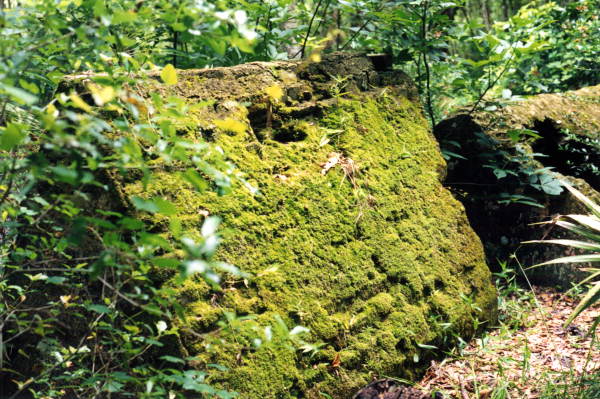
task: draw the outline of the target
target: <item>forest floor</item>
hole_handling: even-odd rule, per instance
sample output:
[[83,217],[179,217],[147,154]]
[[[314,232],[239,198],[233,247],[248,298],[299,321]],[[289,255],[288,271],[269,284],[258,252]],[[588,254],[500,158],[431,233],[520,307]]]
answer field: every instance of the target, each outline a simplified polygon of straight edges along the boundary
[[517,290],[500,298],[500,325],[482,336],[466,343],[441,362],[433,362],[425,376],[416,387],[426,392],[439,392],[436,397],[462,399],[600,399],[600,349],[598,333],[588,334],[595,318],[600,317],[600,305],[589,309],[576,318],[572,324],[566,328],[562,326],[576,306],[581,297],[570,296],[550,288],[533,287],[533,290]]

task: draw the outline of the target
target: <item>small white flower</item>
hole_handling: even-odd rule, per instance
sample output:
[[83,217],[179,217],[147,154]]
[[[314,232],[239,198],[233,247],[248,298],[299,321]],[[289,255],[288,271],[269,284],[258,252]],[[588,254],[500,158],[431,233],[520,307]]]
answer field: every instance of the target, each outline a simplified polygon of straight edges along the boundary
[[161,333],[167,330],[167,324],[165,321],[161,320],[156,323],[156,327],[159,333]]
[[239,25],[245,25],[248,19],[246,12],[243,10],[236,10],[233,15],[233,19],[236,24]]
[[231,11],[229,10],[225,10],[227,11],[223,11],[215,12],[214,15],[217,19],[224,21],[227,21],[229,18],[231,14]]
[[185,263],[186,269],[186,273],[189,275],[197,273],[203,273],[205,272],[207,268],[206,266],[206,262],[198,260],[192,260],[194,261],[189,261]]

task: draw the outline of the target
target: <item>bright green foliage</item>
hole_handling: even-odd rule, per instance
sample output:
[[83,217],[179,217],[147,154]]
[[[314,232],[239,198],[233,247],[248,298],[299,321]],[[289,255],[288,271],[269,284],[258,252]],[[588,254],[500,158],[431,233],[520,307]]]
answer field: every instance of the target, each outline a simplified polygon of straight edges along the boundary
[[599,0],[586,0],[563,4],[552,2],[546,4],[534,3],[523,8],[510,20],[509,24],[499,23],[496,27],[499,36],[514,43],[522,33],[528,33],[529,38],[542,46],[539,52],[519,55],[516,60],[506,84],[515,94],[526,94],[544,92],[556,92],[594,85],[600,83],[599,73],[600,63],[597,56],[600,52],[600,20],[597,13],[600,6]]
[[[0,389],[14,399],[28,392],[34,397],[180,397],[203,394],[227,398],[234,394],[213,388],[208,382],[209,369],[192,369],[187,354],[178,347],[176,319],[184,313],[173,299],[173,289],[161,286],[161,275],[168,274],[183,281],[192,274],[217,287],[222,273],[241,275],[236,267],[211,259],[218,244],[218,217],[207,218],[193,238],[179,232],[175,205],[159,194],[151,198],[122,198],[111,191],[110,177],[128,176],[147,183],[153,181],[153,159],[174,168],[183,168],[199,192],[213,190],[223,193],[239,180],[237,170],[217,148],[203,141],[192,141],[177,136],[172,121],[185,117],[184,103],[175,97],[142,99],[130,89],[143,82],[143,71],[173,54],[163,52],[171,30],[203,28],[202,40],[196,43],[206,56],[209,37],[214,33],[223,44],[235,39],[241,46],[244,26],[241,20],[223,21],[214,5],[205,10],[191,2],[76,1],[24,2],[21,6],[0,11],[0,213],[1,227],[0,288]],[[53,90],[66,73],[85,72],[88,80],[55,96]],[[160,215],[174,233],[170,238],[155,233],[143,218],[144,214]],[[176,70],[166,67],[164,77],[170,84],[176,83]],[[221,30],[232,32],[227,40]]]
[[[203,176],[220,187],[227,188],[229,178],[235,178],[234,170],[211,145],[183,140],[171,134],[169,118],[179,111],[175,103],[154,104],[153,122],[137,119],[131,111],[150,106],[138,99],[134,108],[126,91],[117,91],[118,95],[101,109],[87,104],[76,95],[58,97],[63,112],[53,107],[31,110],[39,122],[38,131],[22,139],[24,130],[10,123],[2,132],[3,144],[14,152],[4,162],[2,217],[3,221],[2,306],[0,310],[4,332],[3,352],[8,368],[33,378],[25,380],[14,374],[19,390],[30,390],[35,397],[60,396],[71,393],[88,396],[96,393],[146,392],[142,397],[164,397],[172,390],[177,393],[214,391],[204,380],[207,373],[187,370],[183,352],[168,350],[169,358],[159,359],[160,350],[176,337],[175,312],[182,312],[172,301],[172,290],[160,287],[154,275],[162,270],[186,276],[196,272],[213,284],[218,283],[218,270],[236,273],[238,269],[210,260],[218,242],[216,234],[217,221],[211,217],[203,223],[201,235],[194,238],[178,235],[171,239],[155,234],[143,220],[127,212],[106,183],[108,176],[136,174],[142,181],[152,182],[152,168],[146,157],[157,157],[167,164],[188,168],[190,176]],[[175,205],[160,196],[149,199],[131,198],[131,203],[141,213],[161,215],[167,222],[176,211]],[[188,264],[203,263],[203,269],[189,270]],[[164,253],[178,253],[178,258],[165,258]],[[112,115],[109,123],[101,117],[103,113]]]

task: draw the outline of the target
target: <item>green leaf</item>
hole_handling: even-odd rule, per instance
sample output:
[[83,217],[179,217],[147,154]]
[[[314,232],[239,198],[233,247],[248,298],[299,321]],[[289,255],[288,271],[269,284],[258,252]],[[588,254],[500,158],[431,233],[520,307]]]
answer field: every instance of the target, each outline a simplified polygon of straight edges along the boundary
[[166,216],[171,216],[176,214],[177,212],[177,207],[172,203],[160,197],[157,197],[153,199],[153,200],[157,207],[158,211],[158,213],[162,214]]
[[34,94],[39,94],[39,90],[40,91],[37,85],[33,83],[25,81],[26,80],[21,79],[20,78],[19,83],[25,90]]
[[138,210],[153,213],[159,213],[167,216],[171,216],[177,213],[177,207],[172,203],[160,197],[155,197],[151,199],[147,200],[140,197],[134,196],[131,199],[133,204]]
[[118,11],[115,11],[112,19],[112,23],[116,25],[118,24],[135,22],[137,18],[137,17],[136,13],[132,10],[125,11],[121,10],[116,10]]
[[106,314],[111,312],[110,308],[107,307],[107,306],[99,304],[90,304],[92,305],[87,305],[86,308],[91,311],[102,314]]
[[189,169],[182,173],[183,178],[189,182],[194,188],[200,192],[204,192],[205,190],[209,188],[209,184],[199,173],[192,169]]
[[600,206],[596,204],[582,193],[573,187],[568,183],[564,181],[561,181],[562,185],[574,196],[587,207],[589,208],[596,217],[600,218]]
[[50,277],[45,280],[46,283],[54,284],[58,285],[63,283],[68,279],[64,277],[52,276],[54,277]]
[[132,203],[136,209],[140,210],[141,211],[145,211],[150,213],[154,213],[158,212],[158,207],[153,200],[146,200],[140,197],[134,196],[131,199]]
[[541,137],[538,132],[530,129],[511,129],[513,130],[508,130],[506,133],[510,139],[514,142],[518,142],[522,137],[523,136],[528,136],[536,139]]
[[62,166],[54,166],[49,169],[53,172],[55,177],[59,180],[67,183],[73,185],[76,183],[78,175],[77,171],[68,167]]
[[558,258],[529,267],[528,269],[552,264],[575,263],[587,263],[600,262],[600,254],[590,254],[588,255],[580,255],[564,257]]
[[161,257],[156,257],[151,260],[152,263],[158,267],[163,268],[169,268],[174,269],[178,268],[181,263],[178,259],[173,258]]
[[105,4],[105,2],[101,0],[96,0],[93,7],[94,15],[97,17],[103,16],[107,14],[107,10]]
[[9,151],[21,143],[26,136],[22,125],[15,124],[13,123],[9,123],[2,133],[0,137],[0,149],[4,150]]
[[187,30],[187,28],[184,24],[180,22],[176,22],[176,23],[171,24],[171,27],[174,31],[179,32],[183,32]]
[[552,195],[556,195],[560,194],[563,190],[562,186],[560,181],[551,175],[546,173],[539,175],[539,183],[542,190],[547,194]]
[[140,220],[128,217],[125,217],[120,220],[119,219],[119,223],[124,229],[133,230],[140,230],[144,227],[144,223]]
[[21,104],[31,105],[37,102],[38,98],[34,95],[22,89],[1,83],[0,84],[0,89],[2,90],[11,96],[13,100]]
[[596,282],[593,286],[587,293],[586,295],[574,310],[564,324],[565,327],[569,325],[580,313],[591,306],[600,299],[600,282]]
[[164,360],[168,362],[179,364],[185,364],[185,362],[184,360],[180,358],[167,355],[165,355],[160,357],[161,360]]
[[594,232],[600,232],[600,219],[597,218],[592,216],[580,215],[567,215],[567,217],[577,222],[584,227],[595,231]]
[[118,392],[123,388],[124,384],[121,383],[113,380],[108,380],[104,385],[103,390],[112,393]]
[[600,234],[595,234],[587,229],[584,228],[572,223],[558,220],[555,224],[560,227],[582,236],[586,238],[591,240],[600,242]]
[[169,85],[173,85],[177,84],[178,80],[177,79],[177,73],[173,65],[169,64],[162,69],[161,74],[160,73],[161,78],[165,84]]
[[592,251],[596,251],[600,252],[600,244],[586,242],[582,241],[563,239],[554,239],[550,240],[536,240],[522,242],[525,244],[532,243],[546,244],[544,243],[554,244],[577,248]]

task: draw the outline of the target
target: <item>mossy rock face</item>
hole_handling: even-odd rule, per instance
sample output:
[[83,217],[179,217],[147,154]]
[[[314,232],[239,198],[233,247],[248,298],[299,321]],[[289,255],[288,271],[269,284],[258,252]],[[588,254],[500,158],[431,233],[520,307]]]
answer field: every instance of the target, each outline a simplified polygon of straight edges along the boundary
[[[449,165],[446,183],[463,200],[472,226],[483,240],[489,262],[492,266],[496,259],[507,260],[518,248],[517,257],[525,267],[572,254],[572,248],[546,245],[520,245],[524,241],[557,238],[577,238],[557,227],[538,224],[560,214],[587,213],[586,209],[566,190],[559,195],[548,195],[527,185],[527,176],[506,176],[498,179],[490,165],[499,159],[510,165],[500,154],[529,154],[529,165],[532,169],[552,168],[558,178],[567,181],[594,200],[600,199],[600,92],[600,85],[569,92],[531,96],[494,111],[460,112],[438,124],[433,131],[440,142],[459,142],[461,147],[451,149],[464,158],[453,158]],[[581,268],[590,265],[559,264],[527,270],[528,277],[537,284],[556,285],[567,288],[587,275]],[[519,203],[499,204],[495,199],[502,193],[523,195],[536,199],[543,207],[538,208]],[[535,130],[540,137],[535,139],[524,133],[519,140],[510,139],[510,134],[523,129]],[[544,154],[534,159],[531,154]]]
[[[245,284],[237,281],[225,282],[222,292],[214,291],[201,280],[191,280],[176,290],[189,315],[180,338],[189,353],[198,356],[199,368],[214,362],[229,367],[212,381],[240,393],[242,398],[269,398],[322,397],[347,398],[375,377],[390,376],[416,378],[434,354],[424,345],[449,346],[454,333],[464,337],[472,333],[476,322],[494,322],[496,298],[480,241],[469,225],[462,205],[440,184],[446,166],[417,101],[416,90],[408,78],[398,71],[379,71],[367,56],[334,54],[317,63],[286,62],[260,63],[208,70],[179,71],[179,84],[169,87],[159,84],[146,90],[166,95],[177,93],[192,102],[214,100],[210,107],[190,109],[189,122],[180,131],[199,140],[213,139],[261,193],[255,197],[242,187],[223,197],[213,193],[197,194],[179,175],[165,171],[145,189],[140,182],[115,181],[125,195],[165,196],[179,206],[181,222],[188,231],[199,230],[206,213],[223,217],[223,241],[218,257],[254,275]],[[305,353],[287,339],[282,323],[290,329],[299,324],[311,330],[303,340],[323,344],[316,354]],[[217,327],[225,312],[257,316],[253,319],[232,321],[235,333],[222,333]],[[258,349],[252,345],[256,336],[264,342]],[[228,343],[217,347],[213,343],[222,338]]]

